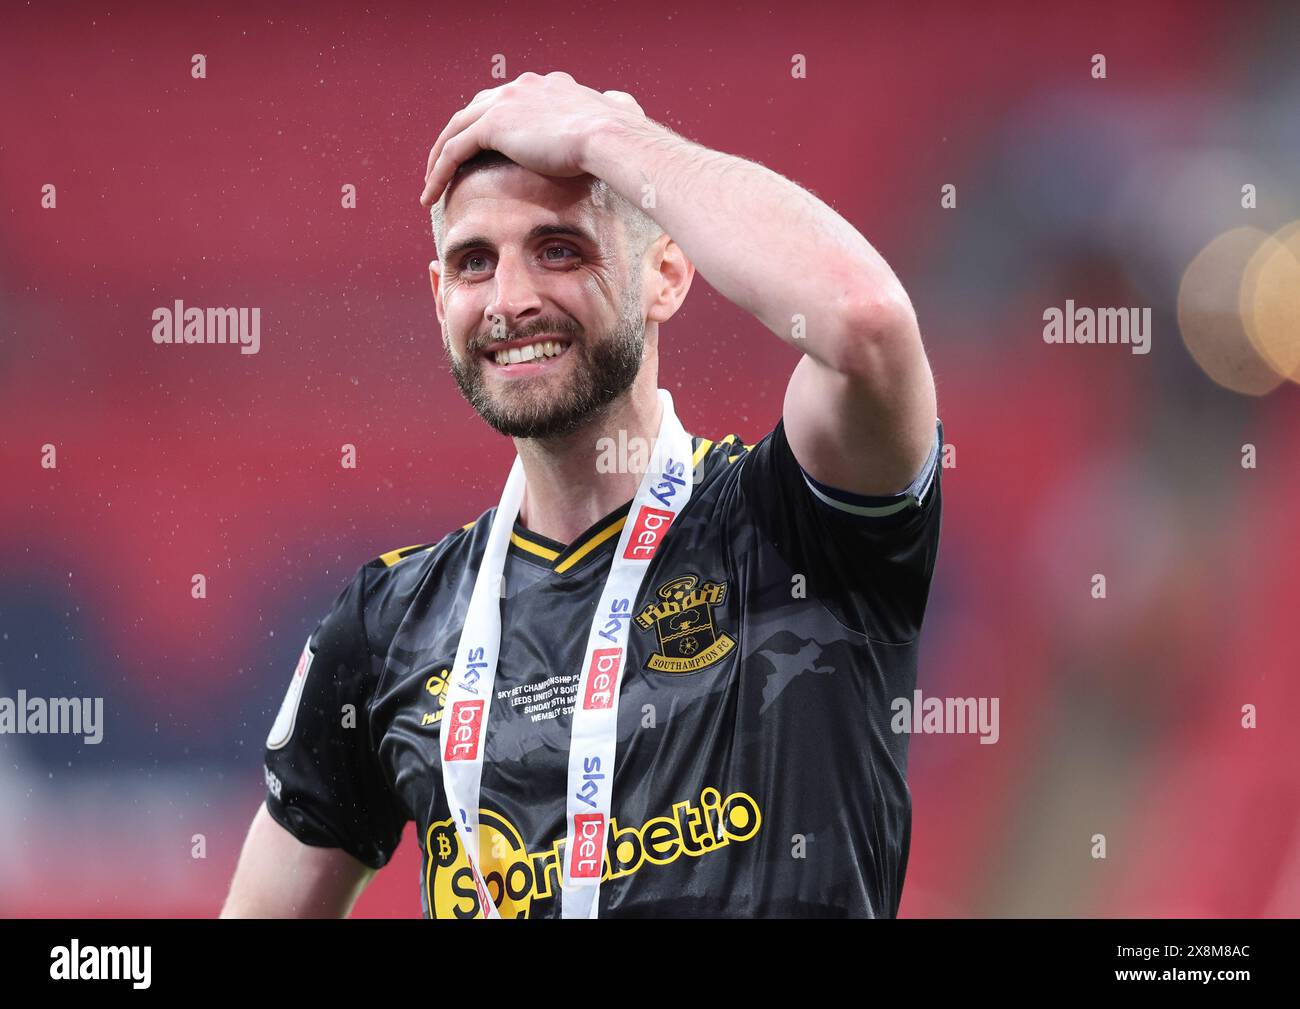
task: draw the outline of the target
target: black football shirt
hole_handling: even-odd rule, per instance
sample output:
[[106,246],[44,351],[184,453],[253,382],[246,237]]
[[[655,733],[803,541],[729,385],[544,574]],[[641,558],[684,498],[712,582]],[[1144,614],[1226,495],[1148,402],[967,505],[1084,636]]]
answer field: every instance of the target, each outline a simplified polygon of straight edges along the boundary
[[[693,495],[655,552],[636,600],[619,703],[617,757],[599,916],[896,916],[911,841],[911,798],[907,780],[908,735],[891,732],[891,701],[915,690],[920,633],[940,539],[942,423],[920,475],[899,495],[870,498],[829,488],[807,476],[793,456],[781,422],[756,444],[694,437]],[[371,868],[387,864],[408,821],[415,820],[422,853],[419,887],[425,917],[470,917],[477,913],[473,884],[443,793],[440,738],[445,690],[495,508],[437,542],[393,551],[362,565],[312,634],[265,750],[266,805],[273,818],[305,844],[341,848]],[[564,546],[515,524],[504,573],[500,658],[484,744],[480,820],[483,874],[503,917],[559,917],[571,714],[587,637],[631,501]]]

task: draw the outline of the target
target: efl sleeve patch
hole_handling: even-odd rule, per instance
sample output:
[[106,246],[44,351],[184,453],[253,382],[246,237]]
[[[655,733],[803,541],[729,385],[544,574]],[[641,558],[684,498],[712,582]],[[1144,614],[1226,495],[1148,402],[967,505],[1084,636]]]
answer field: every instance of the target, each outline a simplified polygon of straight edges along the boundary
[[310,668],[315,657],[311,650],[309,637],[298,662],[290,684],[266,741],[266,748],[273,750],[280,749],[288,743],[292,736],[304,688]]

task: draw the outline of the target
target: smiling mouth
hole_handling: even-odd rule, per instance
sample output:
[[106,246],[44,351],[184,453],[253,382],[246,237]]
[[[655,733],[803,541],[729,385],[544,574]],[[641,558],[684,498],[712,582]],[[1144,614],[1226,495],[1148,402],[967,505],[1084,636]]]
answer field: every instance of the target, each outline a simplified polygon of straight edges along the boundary
[[502,349],[486,348],[481,354],[497,366],[508,369],[513,366],[558,358],[567,352],[570,344],[566,341],[548,338]]

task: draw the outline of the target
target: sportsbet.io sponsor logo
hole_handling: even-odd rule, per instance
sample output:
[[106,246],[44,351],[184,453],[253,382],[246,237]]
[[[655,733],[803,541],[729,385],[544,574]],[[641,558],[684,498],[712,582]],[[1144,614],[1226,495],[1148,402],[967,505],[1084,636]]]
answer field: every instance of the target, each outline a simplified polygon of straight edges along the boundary
[[[620,827],[617,817],[608,820],[602,882],[622,878],[657,865],[667,865],[685,856],[704,857],[755,837],[763,819],[757,801],[747,793],[735,792],[723,797],[717,788],[703,787],[698,801],[674,802],[671,815],[652,818],[639,827]],[[503,918],[528,918],[533,900],[551,899],[562,887],[564,836],[544,851],[528,852],[517,828],[494,810],[481,809],[479,823],[481,865],[486,885]],[[432,918],[469,918],[481,916],[475,893],[474,878],[450,819],[431,824],[426,835],[426,897]],[[580,839],[587,828],[604,829],[600,823],[592,823],[577,830]]]

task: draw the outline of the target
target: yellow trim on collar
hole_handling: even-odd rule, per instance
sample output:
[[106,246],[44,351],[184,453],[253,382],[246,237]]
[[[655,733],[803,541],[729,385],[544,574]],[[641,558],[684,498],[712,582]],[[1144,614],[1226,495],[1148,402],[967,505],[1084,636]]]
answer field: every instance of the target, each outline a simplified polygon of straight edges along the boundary
[[603,529],[594,534],[554,569],[558,572],[563,572],[568,570],[593,550],[610,538],[620,533],[627,520],[627,516],[621,516]]
[[[604,542],[620,533],[627,520],[627,515],[619,517],[603,528],[597,531],[565,557],[561,563],[553,567],[554,571],[562,573],[569,570]],[[511,543],[523,550],[553,563],[563,552],[542,545],[512,532],[510,538]],[[692,466],[696,467],[715,444],[712,440],[701,437],[700,444],[693,454]],[[733,433],[716,444],[727,444],[736,439]],[[472,529],[478,522],[474,520],[461,527],[465,530]],[[394,551],[384,557],[397,555],[401,551]]]
[[522,537],[512,531],[510,538],[512,543],[524,550],[552,562],[559,556],[560,552],[533,542]]

